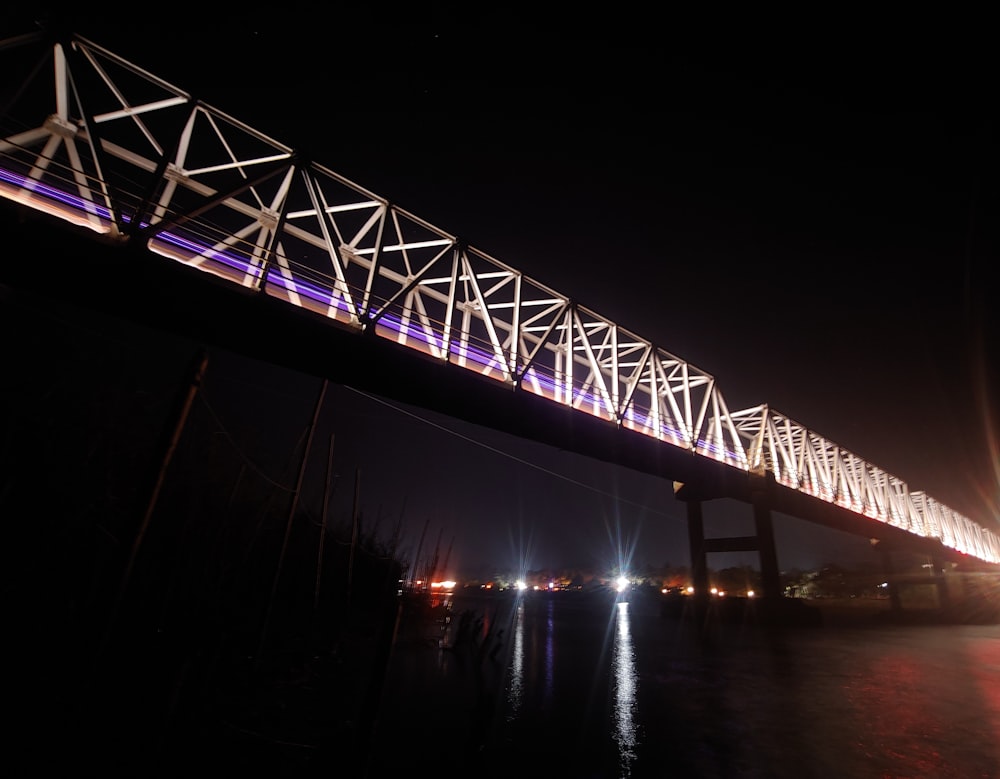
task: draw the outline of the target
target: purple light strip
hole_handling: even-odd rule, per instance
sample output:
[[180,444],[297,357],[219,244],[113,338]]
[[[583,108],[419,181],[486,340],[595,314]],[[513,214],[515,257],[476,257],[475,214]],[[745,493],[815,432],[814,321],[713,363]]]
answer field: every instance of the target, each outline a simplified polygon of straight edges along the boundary
[[[194,239],[165,231],[157,236],[158,240],[193,254],[199,258],[222,265],[255,279],[260,277],[261,269],[239,256],[228,252],[209,249]],[[68,195],[60,190],[0,168],[0,180],[31,191],[41,191],[49,197],[81,210],[109,218],[110,212],[106,209],[76,196]],[[328,289],[296,277],[289,279],[281,272],[269,274],[268,283],[281,288],[290,293],[297,293],[328,306],[348,313],[348,308],[342,297],[334,297]],[[421,324],[409,321],[404,325],[401,318],[392,314],[387,314],[379,320],[390,329],[403,335],[406,340],[413,340],[443,351],[445,347],[443,335],[429,335]],[[453,341],[449,352],[464,357],[480,366],[503,368],[494,353],[472,346],[463,346]],[[543,376],[533,371],[534,376],[542,386],[554,393],[557,385],[554,379]],[[652,429],[649,416],[632,412],[629,418],[640,423],[643,428]],[[584,404],[603,406],[603,399],[589,392],[582,394]],[[662,425],[660,433],[674,440],[683,440],[678,431]],[[581,394],[574,394],[573,400],[580,398]],[[715,452],[716,448],[710,445],[709,450]]]
[[[0,168],[0,180],[30,193],[61,203],[78,211],[110,221],[111,213],[106,207],[31,178]],[[195,240],[173,233],[165,232],[158,235],[157,239],[256,279],[260,277],[260,268],[231,253],[209,249]],[[342,297],[335,297],[329,289],[295,277],[288,279],[284,274],[288,270],[283,267],[279,273],[269,274],[268,283],[289,293],[295,293],[345,312],[350,311]],[[413,340],[444,350],[444,336],[429,336],[421,326],[410,321],[405,326],[399,316],[388,314],[380,318],[380,323],[403,335],[407,341]],[[471,346],[461,347],[453,342],[450,353],[462,354],[476,364],[491,367],[501,367],[494,353]],[[715,453],[722,451],[727,462],[741,463],[744,459],[734,452],[699,439],[695,451]],[[529,373],[543,387],[554,394],[556,389],[555,380],[532,369]],[[626,418],[650,429],[650,417],[633,409],[627,412]],[[684,440],[678,431],[666,426],[661,426],[660,433],[676,440]],[[583,393],[584,403],[602,404],[600,398],[592,393]],[[977,524],[976,528],[986,535],[990,532]],[[126,223],[131,218],[123,214]],[[827,500],[820,495],[815,495],[822,500]]]
[[33,179],[0,168],[0,180],[13,185],[32,194],[41,195],[47,199],[59,202],[76,210],[105,219],[110,220],[110,212],[106,207]]

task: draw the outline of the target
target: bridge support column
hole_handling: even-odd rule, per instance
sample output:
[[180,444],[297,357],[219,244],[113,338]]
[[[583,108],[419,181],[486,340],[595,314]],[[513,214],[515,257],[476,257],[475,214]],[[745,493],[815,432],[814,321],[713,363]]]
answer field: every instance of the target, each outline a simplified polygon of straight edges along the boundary
[[947,617],[951,617],[953,613],[952,603],[950,595],[946,572],[946,564],[939,556],[935,555],[932,558],[933,572],[934,570],[938,592],[938,601],[941,612]]
[[890,548],[883,542],[878,543],[878,549],[880,553],[882,567],[887,577],[890,602],[890,612],[896,614],[902,612],[902,606],[899,588],[894,576],[895,572]]
[[710,586],[708,572],[707,555],[704,532],[704,525],[701,502],[696,500],[688,500],[686,506],[689,544],[692,574],[692,584],[695,589],[695,597],[702,599],[707,599]]
[[762,489],[755,489],[753,493],[753,511],[761,570],[761,577],[764,597],[773,600],[777,600],[783,596],[783,592],[780,579],[772,517],[766,491]]

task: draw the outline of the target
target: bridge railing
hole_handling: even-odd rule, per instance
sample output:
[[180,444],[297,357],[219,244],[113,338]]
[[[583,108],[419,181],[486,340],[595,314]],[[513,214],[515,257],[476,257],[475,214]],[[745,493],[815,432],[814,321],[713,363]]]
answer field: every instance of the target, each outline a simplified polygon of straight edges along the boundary
[[334,326],[367,330],[443,361],[742,470],[771,470],[779,483],[993,561],[1000,560],[995,536],[919,493],[909,494],[904,483],[847,455],[795,423],[761,408],[732,413],[711,375],[329,169],[97,45],[76,35],[57,41],[37,33],[0,42],[4,73],[24,76],[1,86],[13,92],[0,126],[0,196],[54,214],[122,243],[139,243],[151,251],[323,316]]

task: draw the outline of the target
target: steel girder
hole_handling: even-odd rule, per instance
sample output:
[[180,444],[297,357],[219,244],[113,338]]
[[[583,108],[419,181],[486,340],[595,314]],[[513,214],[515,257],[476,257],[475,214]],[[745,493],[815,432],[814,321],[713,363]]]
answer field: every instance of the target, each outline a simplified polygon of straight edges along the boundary
[[1000,537],[920,491],[911,491],[905,482],[765,405],[730,413],[745,444],[750,470],[756,473],[770,472],[778,483],[854,512],[923,537],[936,539],[949,548],[991,562],[1000,562]]
[[992,562],[1000,562],[1000,541],[990,532],[767,407],[731,412],[712,376],[325,167],[300,158],[294,150],[78,35],[51,41],[42,33],[0,41],[5,74],[23,74],[23,80],[0,86],[13,92],[0,121],[0,196],[48,212],[122,243],[140,243],[151,251],[318,314],[342,327],[371,332],[453,365],[745,471],[771,471],[778,483]]

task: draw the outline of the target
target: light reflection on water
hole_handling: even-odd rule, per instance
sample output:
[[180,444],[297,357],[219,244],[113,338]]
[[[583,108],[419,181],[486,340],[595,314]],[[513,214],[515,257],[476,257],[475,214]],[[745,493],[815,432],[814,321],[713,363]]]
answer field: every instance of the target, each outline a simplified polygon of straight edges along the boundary
[[552,703],[554,684],[555,662],[555,626],[554,601],[548,600],[545,627],[545,664],[544,668],[545,688],[544,699],[547,705]]
[[492,749],[482,768],[492,776],[505,776],[508,771],[535,777],[557,773],[605,779],[634,779],[640,745],[638,717],[639,677],[632,625],[633,613],[628,602],[602,598],[588,599],[546,594],[517,601],[510,616],[510,644],[506,665],[503,709]]
[[612,664],[615,682],[614,705],[615,740],[618,746],[621,771],[621,777],[628,777],[631,773],[631,767],[636,758],[637,732],[634,717],[637,703],[636,698],[638,682],[631,636],[628,602],[619,602],[617,606],[617,619]]
[[1000,626],[882,626],[760,631],[735,623],[701,636],[687,619],[663,619],[649,602],[632,597],[628,605],[569,597],[525,600],[512,614],[504,706],[491,747],[476,763],[479,779],[490,777],[571,775],[595,779],[683,776],[725,779],[835,779],[890,776],[936,779],[1000,778]]
[[520,599],[517,604],[514,619],[511,657],[510,662],[510,676],[507,700],[508,704],[508,719],[512,720],[516,718],[522,703],[524,666],[524,603]]

